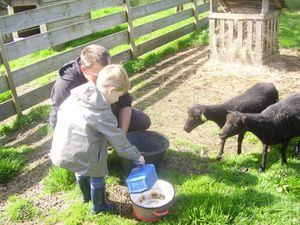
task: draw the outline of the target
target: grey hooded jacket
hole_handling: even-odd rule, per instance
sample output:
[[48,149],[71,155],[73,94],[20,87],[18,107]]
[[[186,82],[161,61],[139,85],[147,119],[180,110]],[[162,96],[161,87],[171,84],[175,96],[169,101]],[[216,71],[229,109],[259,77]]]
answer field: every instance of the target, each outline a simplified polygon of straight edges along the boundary
[[119,156],[127,159],[136,160],[140,157],[140,152],[130,143],[121,129],[117,127],[117,120],[111,110],[110,105],[105,98],[92,82],[89,82],[71,90],[71,95],[63,102],[58,111],[58,120],[54,131],[52,145],[50,155],[52,162],[56,165],[77,173],[81,175],[97,177],[108,175],[107,162],[107,142],[110,142]]
[[[57,120],[57,112],[61,104],[70,94],[71,89],[79,86],[89,81],[84,77],[84,76],[80,68],[80,58],[76,59],[65,64],[61,67],[59,71],[59,75],[52,89],[51,94],[51,99],[52,103],[49,121],[51,126],[55,128]],[[128,106],[131,107],[132,99],[128,92],[120,97],[119,101],[111,105],[112,110],[115,115],[118,116],[120,109]]]

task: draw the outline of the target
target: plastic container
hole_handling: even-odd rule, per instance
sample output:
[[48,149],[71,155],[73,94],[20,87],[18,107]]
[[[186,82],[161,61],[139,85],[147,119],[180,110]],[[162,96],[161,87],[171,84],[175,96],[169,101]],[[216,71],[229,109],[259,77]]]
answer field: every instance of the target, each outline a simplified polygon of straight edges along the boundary
[[[156,169],[158,169],[163,160],[165,154],[169,146],[169,142],[168,138],[164,135],[160,133],[155,131],[151,131],[147,130],[148,131],[134,131],[128,132],[127,137],[131,144],[137,147],[137,149],[141,152],[144,157],[147,164],[154,164]],[[131,169],[135,167],[133,161],[123,158],[121,158],[121,163],[125,173],[128,174],[130,173]]]
[[126,182],[128,189],[129,193],[140,193],[148,190],[151,189],[158,179],[157,174],[155,168],[153,164],[144,164],[132,169],[129,175],[126,180]]

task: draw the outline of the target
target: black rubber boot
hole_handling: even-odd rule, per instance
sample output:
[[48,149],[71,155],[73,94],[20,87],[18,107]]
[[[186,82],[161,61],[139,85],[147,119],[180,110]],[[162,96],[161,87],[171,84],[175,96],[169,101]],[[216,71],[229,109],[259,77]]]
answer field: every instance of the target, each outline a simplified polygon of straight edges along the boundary
[[106,200],[106,194],[105,185],[104,187],[96,188],[91,188],[92,203],[92,207],[91,211],[92,213],[97,214],[101,212],[112,212],[116,211],[116,205],[112,203],[107,203]]
[[90,184],[90,179],[89,177],[79,176],[81,177],[76,176],[77,183],[82,194],[82,202],[85,203],[89,202],[91,199],[91,193],[90,189],[91,191]]

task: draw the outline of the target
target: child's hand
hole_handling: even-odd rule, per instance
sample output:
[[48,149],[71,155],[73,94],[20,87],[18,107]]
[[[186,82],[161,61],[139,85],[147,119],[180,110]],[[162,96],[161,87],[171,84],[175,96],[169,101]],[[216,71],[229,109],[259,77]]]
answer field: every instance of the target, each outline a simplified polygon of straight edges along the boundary
[[141,155],[139,159],[138,160],[138,164],[141,165],[145,164],[145,161],[144,156]]

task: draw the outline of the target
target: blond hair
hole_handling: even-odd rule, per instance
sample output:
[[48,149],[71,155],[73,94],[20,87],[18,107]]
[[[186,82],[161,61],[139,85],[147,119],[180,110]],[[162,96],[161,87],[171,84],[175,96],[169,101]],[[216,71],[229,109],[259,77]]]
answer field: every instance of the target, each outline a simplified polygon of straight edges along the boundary
[[97,84],[96,84],[98,88],[102,86],[105,87],[111,86],[115,87],[117,91],[127,92],[129,90],[130,86],[129,78],[127,73],[125,69],[124,69],[122,65],[114,64],[113,64],[105,66],[98,75]]
[[99,45],[93,44],[86,46],[81,52],[80,56],[80,60],[81,64],[89,68],[94,64],[96,63],[102,65],[103,67],[109,64],[110,64],[110,55],[107,49]]

